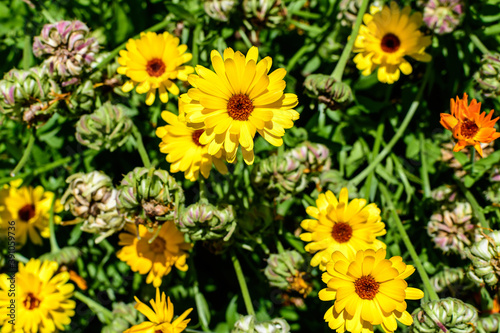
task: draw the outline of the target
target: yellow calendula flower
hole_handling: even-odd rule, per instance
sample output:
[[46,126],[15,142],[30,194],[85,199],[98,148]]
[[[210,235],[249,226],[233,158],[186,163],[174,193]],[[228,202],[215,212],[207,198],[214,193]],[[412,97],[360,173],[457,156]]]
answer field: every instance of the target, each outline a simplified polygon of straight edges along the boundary
[[411,325],[413,321],[412,316],[406,311],[407,305],[404,299],[417,300],[423,298],[424,294],[421,290],[409,287],[405,279],[411,275],[415,270],[413,266],[403,263],[402,258],[397,256],[385,260],[386,252],[383,248],[378,250],[360,250],[355,255],[345,256],[340,252],[335,252],[326,266],[326,271],[322,276],[322,280],[327,284],[327,288],[323,289],[319,292],[319,298],[324,301],[336,301],[326,313],[324,317],[330,328],[339,333],[347,331],[354,333],[366,333],[373,332],[373,325],[381,325],[385,333],[393,333],[397,328],[397,320],[406,325]]
[[431,44],[431,40],[430,36],[425,36],[418,30],[423,22],[421,13],[414,13],[410,15],[411,9],[408,5],[402,10],[395,2],[391,2],[390,7],[384,6],[382,10],[373,14],[365,14],[363,18],[364,25],[361,25],[358,36],[355,41],[353,52],[359,53],[354,58],[357,68],[362,71],[362,75],[369,75],[378,68],[377,75],[379,81],[385,83],[391,84],[398,80],[401,72],[408,76],[412,71],[412,65],[403,57],[407,56],[411,57],[418,61],[427,62],[431,60],[431,56],[425,52],[425,48]]
[[168,296],[167,300],[164,292],[160,296],[160,292],[158,288],[156,288],[156,296],[155,300],[150,300],[150,302],[152,309],[135,297],[136,303],[135,308],[147,317],[149,321],[146,321],[138,325],[133,326],[124,332],[125,333],[174,333],[179,333],[184,331],[191,319],[185,319],[193,309],[191,308],[183,312],[180,316],[173,320],[174,314],[174,307]]
[[136,226],[128,223],[125,227],[126,232],[119,233],[119,243],[123,248],[117,252],[117,257],[128,264],[134,272],[138,272],[141,274],[147,274],[146,283],[152,284],[156,287],[160,287],[163,276],[169,274],[173,266],[182,271],[187,271],[188,267],[186,260],[188,256],[187,250],[191,249],[192,245],[188,243],[184,242],[184,235],[176,227],[172,221],[168,221],[161,226],[160,231],[156,228],[150,231],[143,225]]
[[178,96],[179,88],[172,80],[177,79],[186,81],[189,74],[195,70],[190,66],[184,66],[183,64],[191,60],[193,54],[185,53],[188,47],[184,44],[179,45],[179,38],[173,36],[169,33],[157,34],[153,32],[142,32],[139,40],[129,39],[126,45],[126,50],[121,50],[118,61],[121,66],[116,72],[127,76],[131,79],[125,83],[121,89],[125,92],[130,92],[135,86],[137,93],[142,94],[147,93],[146,102],[147,105],[152,105],[155,99],[156,91],[158,88],[160,99],[164,104],[168,102],[168,92]]
[[257,131],[266,140],[274,146],[281,146],[283,142],[282,137],[287,129],[293,127],[293,122],[299,118],[299,113],[292,109],[299,103],[296,95],[283,92],[287,83],[283,80],[286,73],[285,69],[280,68],[268,74],[272,64],[270,56],[258,61],[258,49],[252,46],[245,57],[240,51],[235,52],[229,47],[224,52],[223,57],[215,49],[211,54],[211,60],[215,72],[199,65],[195,67],[197,75],[189,75],[189,82],[194,88],[190,89],[187,94],[191,100],[185,107],[187,123],[196,129],[205,129],[199,139],[200,144],[208,145],[208,152],[212,155],[218,154],[220,150],[224,150],[227,161],[232,163],[235,159],[239,145],[241,145],[244,160],[248,164],[252,164],[254,160],[254,138]]
[[367,204],[366,199],[354,199],[348,203],[348,188],[342,188],[338,199],[330,190],[319,195],[316,201],[316,207],[312,206],[307,207],[306,212],[315,219],[306,219],[301,222],[301,227],[309,232],[303,233],[299,236],[302,240],[310,243],[305,246],[305,250],[311,253],[316,253],[311,260],[311,266],[319,266],[321,270],[325,270],[325,265],[335,251],[339,251],[347,256],[352,255],[360,250],[371,249],[385,249],[386,245],[375,237],[386,234],[385,225],[381,220],[379,209],[375,203]]
[[[76,303],[71,299],[75,286],[68,282],[71,275],[67,272],[56,273],[58,269],[58,263],[51,261],[41,261],[37,259],[32,259],[25,265],[19,262],[19,270],[12,279],[6,274],[0,275],[0,319],[1,333],[51,333],[64,330],[64,325],[69,325],[73,316]],[[14,318],[15,330],[12,324],[9,307],[15,299],[15,314]],[[15,296],[9,295],[13,280],[15,281]]]
[[[208,146],[200,143],[199,138],[204,130],[202,129],[195,129],[187,126],[184,115],[182,111],[184,102],[180,98],[179,103],[179,116],[167,111],[162,112],[161,116],[166,121],[168,125],[157,128],[156,135],[163,140],[159,145],[161,152],[167,154],[166,161],[170,163],[170,172],[173,173],[183,171],[186,179],[193,181],[198,179],[200,172],[204,178],[208,178],[213,164],[221,174],[225,174],[229,171],[223,160],[222,151],[213,156],[208,153]],[[190,97],[184,96],[188,99]]]
[[469,106],[468,101],[468,96],[465,92],[462,99],[456,97],[456,101],[451,99],[450,104],[451,114],[441,113],[440,115],[441,119],[440,123],[448,130],[452,131],[454,138],[458,140],[453,149],[456,152],[461,150],[467,146],[473,146],[482,157],[483,153],[481,143],[489,143],[500,137],[500,133],[496,132],[494,125],[498,121],[499,117],[491,119],[494,112],[492,109],[487,116],[485,111],[481,113],[481,103],[479,103],[473,98]]
[[[2,236],[6,236],[10,226],[8,222],[15,221],[15,230],[16,242],[19,246],[23,246],[26,242],[28,237],[34,244],[41,245],[42,241],[40,235],[45,238],[49,238],[49,213],[54,197],[54,193],[45,190],[40,185],[34,188],[30,186],[20,186],[23,180],[20,179],[12,181],[8,187],[3,189],[0,194],[0,228],[2,231]],[[54,204],[54,213],[60,213],[63,208],[58,198]],[[59,216],[54,216],[55,223],[59,223],[61,220]]]

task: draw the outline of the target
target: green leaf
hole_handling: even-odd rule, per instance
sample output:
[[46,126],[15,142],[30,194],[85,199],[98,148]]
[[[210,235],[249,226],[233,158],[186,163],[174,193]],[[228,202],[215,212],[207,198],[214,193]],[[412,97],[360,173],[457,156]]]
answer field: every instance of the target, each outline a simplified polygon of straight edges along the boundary
[[197,310],[201,325],[204,331],[205,330],[209,330],[209,325],[211,317],[209,307],[206,300],[204,296],[199,290],[197,286],[196,286],[194,290],[195,294],[195,301]]

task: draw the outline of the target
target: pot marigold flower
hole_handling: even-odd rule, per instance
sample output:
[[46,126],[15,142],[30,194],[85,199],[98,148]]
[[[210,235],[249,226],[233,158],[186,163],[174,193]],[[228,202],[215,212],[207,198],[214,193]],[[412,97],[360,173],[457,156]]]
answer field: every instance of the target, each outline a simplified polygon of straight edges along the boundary
[[142,32],[139,40],[129,39],[126,45],[126,50],[121,50],[118,61],[121,66],[116,72],[127,76],[131,79],[125,83],[121,89],[125,92],[130,92],[135,86],[137,93],[142,94],[147,93],[146,102],[147,105],[152,105],[155,99],[156,91],[158,88],[160,99],[163,103],[168,103],[168,95],[167,91],[175,95],[179,95],[179,89],[172,79],[178,79],[182,81],[186,81],[189,74],[193,72],[193,67],[189,66],[183,66],[183,64],[191,60],[193,54],[185,53],[188,47],[184,44],[179,45],[179,38],[173,36],[169,33],[157,34],[153,32]]
[[347,330],[352,333],[373,332],[373,325],[381,325],[385,333],[392,333],[398,328],[396,319],[405,325],[411,325],[413,321],[412,317],[406,310],[407,306],[405,299],[417,300],[422,298],[424,294],[421,290],[409,287],[405,279],[411,275],[415,270],[413,266],[404,264],[401,257],[397,256],[385,260],[386,252],[383,248],[376,251],[370,249],[358,251],[355,255],[345,256],[340,252],[335,252],[326,266],[326,271],[322,276],[322,280],[327,284],[327,288],[322,289],[319,293],[319,298],[324,301],[336,300],[326,313],[324,317],[330,328],[339,333],[343,333]]
[[225,49],[223,57],[214,49],[211,54],[211,59],[215,72],[201,66],[196,66],[197,75],[189,75],[189,82],[194,87],[189,90],[187,94],[192,100],[184,106],[186,113],[186,119],[189,125],[197,129],[205,128],[199,139],[200,144],[208,145],[208,153],[215,156],[221,150],[225,151],[227,161],[232,163],[235,159],[238,146],[242,146],[243,158],[247,164],[253,164],[254,158],[254,137],[257,131],[267,141],[275,146],[281,146],[283,142],[282,137],[287,129],[293,127],[293,121],[299,119],[299,113],[292,109],[299,103],[296,94],[282,93],[286,85],[283,79],[286,73],[285,69],[281,68],[268,74],[272,64],[272,59],[268,56],[258,62],[258,49],[252,46],[245,57],[240,51],[235,52],[230,48]]
[[2,333],[13,332],[49,333],[59,331],[64,331],[64,325],[69,325],[73,316],[76,303],[71,299],[75,286],[68,282],[71,275],[67,272],[56,273],[59,266],[55,261],[41,261],[37,259],[32,259],[25,265],[19,262],[19,270],[15,275],[16,290],[15,295],[16,312],[15,327],[8,322],[12,319],[8,315],[9,311],[8,307],[11,303],[12,298],[11,282],[7,274],[0,275],[0,324]]
[[150,302],[152,309],[142,302],[136,297],[134,297],[137,303],[134,307],[150,320],[134,326],[125,331],[124,333],[156,332],[171,333],[179,333],[184,331],[191,319],[185,319],[193,309],[191,308],[185,311],[173,321],[172,321],[174,314],[174,308],[169,296],[166,300],[166,296],[163,291],[160,298],[160,292],[158,288],[156,288],[156,296],[155,300],[150,300]]
[[117,252],[117,257],[128,264],[134,272],[138,272],[141,274],[147,274],[146,283],[151,284],[155,287],[160,287],[163,276],[169,274],[173,266],[182,271],[187,271],[188,267],[186,260],[188,256],[187,250],[191,249],[191,244],[184,242],[184,235],[178,230],[172,221],[168,221],[161,226],[160,230],[155,228],[151,232],[143,225],[126,224],[125,229],[127,231],[119,234],[119,245],[124,247]]
[[488,115],[484,112],[480,113],[481,106],[481,102],[477,102],[474,98],[468,106],[468,95],[464,93],[463,98],[459,99],[457,95],[455,102],[452,98],[450,104],[451,114],[441,113],[441,118],[440,123],[447,129],[452,131],[454,138],[458,140],[453,149],[456,153],[467,146],[473,146],[482,157],[484,152],[481,147],[481,143],[489,143],[500,137],[500,133],[496,132],[494,126],[499,118],[491,119],[494,111],[492,109]]
[[330,191],[319,194],[316,204],[317,207],[311,206],[307,207],[306,212],[315,219],[306,219],[301,222],[301,227],[309,232],[299,235],[302,240],[310,243],[305,246],[305,250],[311,253],[316,253],[311,260],[311,266],[319,266],[321,270],[325,270],[326,264],[336,250],[347,256],[355,254],[358,250],[387,248],[385,244],[375,238],[386,234],[385,225],[381,220],[379,209],[375,203],[367,204],[366,199],[354,199],[348,203],[348,189],[343,187],[338,198]]
[[412,67],[408,61],[403,58],[408,55],[418,61],[427,62],[431,60],[431,56],[425,52],[425,48],[431,44],[431,38],[423,35],[418,29],[423,23],[421,13],[414,13],[410,15],[411,8],[407,5],[402,11],[395,2],[391,2],[390,7],[386,6],[380,11],[373,14],[365,14],[363,18],[364,25],[360,27],[359,33],[355,41],[353,52],[359,53],[353,59],[356,64],[358,69],[362,71],[362,75],[369,75],[378,68],[377,75],[379,81],[385,83],[391,84],[398,80],[401,72],[408,76],[412,71]]

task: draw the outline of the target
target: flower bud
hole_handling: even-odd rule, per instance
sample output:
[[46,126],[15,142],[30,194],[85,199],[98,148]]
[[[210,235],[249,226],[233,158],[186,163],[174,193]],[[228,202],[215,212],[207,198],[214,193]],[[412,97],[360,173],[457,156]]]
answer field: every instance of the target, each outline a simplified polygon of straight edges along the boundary
[[94,107],[95,97],[95,90],[93,84],[91,80],[87,80],[78,86],[75,91],[71,92],[71,93],[67,99],[65,99],[66,104],[66,108],[63,108],[58,111],[61,114],[68,117],[74,116],[78,116],[83,113],[87,113],[91,111]]
[[425,5],[423,13],[423,20],[427,26],[436,33],[440,35],[450,33],[456,29],[464,17],[464,5],[462,0],[429,0]]
[[357,188],[353,184],[348,181],[344,179],[340,171],[336,170],[327,170],[319,174],[317,185],[318,192],[324,192],[328,190],[332,191],[334,193],[340,193],[341,189],[345,187],[348,189],[349,197],[351,199],[358,197]]
[[113,316],[112,322],[110,323],[102,329],[101,333],[121,333],[125,331],[132,326],[140,323],[144,321],[144,316],[141,312],[137,311],[132,303],[115,302],[112,304],[113,310],[112,312]]
[[227,22],[231,13],[234,9],[236,4],[236,0],[208,0],[204,2],[204,9],[207,15],[213,19],[218,21]]
[[495,313],[485,317],[480,317],[478,321],[478,332],[483,333],[498,333],[500,330],[500,313]]
[[306,90],[306,94],[313,98],[317,98],[319,102],[324,103],[330,110],[335,110],[343,108],[352,102],[353,100],[352,92],[350,86],[342,82],[335,82],[332,76],[321,74],[312,74],[307,76],[304,85]]
[[286,9],[283,4],[281,0],[243,0],[243,6],[245,17],[252,23],[257,26],[265,26],[269,28],[274,28],[281,23],[282,23],[287,14]]
[[249,315],[245,316],[241,316],[239,320],[235,324],[230,333],[286,333],[290,332],[290,327],[286,320],[280,318],[276,318],[269,321],[258,323],[254,315]]
[[99,150],[104,149],[113,151],[124,144],[129,138],[132,128],[132,120],[128,117],[124,115],[120,105],[113,105],[108,101],[91,114],[83,115],[78,122],[76,128],[76,138],[78,142],[92,149]]
[[474,78],[482,94],[486,97],[491,98],[495,98],[500,96],[500,54],[497,53],[490,54],[484,55],[481,61],[481,66],[478,72],[474,73]]
[[493,287],[498,286],[498,282],[500,278],[500,231],[494,231],[486,235],[482,235],[473,245],[466,249],[467,255],[472,262],[468,270],[468,277],[479,285],[488,285]]
[[461,292],[469,289],[473,287],[474,283],[467,278],[466,271],[462,268],[450,268],[446,267],[446,268],[433,276],[430,280],[431,284],[434,289],[437,293],[448,291],[451,295],[455,296]]
[[330,151],[325,145],[317,143],[313,143],[306,141],[300,145],[293,149],[288,152],[292,157],[300,162],[306,166],[305,173],[322,172],[330,169],[331,164]]
[[304,279],[305,272],[300,271],[304,263],[304,259],[300,253],[294,250],[289,250],[278,254],[271,254],[267,260],[268,264],[265,269],[264,272],[268,280],[270,285],[287,291],[294,291],[306,297],[312,291],[312,286],[307,282]]

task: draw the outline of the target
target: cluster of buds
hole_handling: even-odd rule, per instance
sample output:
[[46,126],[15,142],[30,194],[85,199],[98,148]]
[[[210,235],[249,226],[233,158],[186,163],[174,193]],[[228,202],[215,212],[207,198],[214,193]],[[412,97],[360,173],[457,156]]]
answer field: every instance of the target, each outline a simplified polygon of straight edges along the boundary
[[312,74],[307,76],[304,83],[306,94],[313,98],[317,98],[319,102],[324,103],[330,110],[337,110],[345,107],[353,101],[352,91],[349,85],[343,82],[337,82],[331,76],[323,74]]
[[500,204],[500,169],[498,168],[494,168],[491,172],[489,178],[489,184],[490,184],[484,194],[487,200],[491,202],[496,205]]
[[23,70],[13,69],[6,73],[0,83],[0,113],[14,120],[27,123],[29,126],[42,124],[51,117],[55,110],[50,107],[56,100],[56,95],[61,91],[56,82],[49,78],[47,71],[44,67],[35,67],[28,70]]
[[239,320],[235,324],[230,333],[286,333],[290,332],[290,327],[286,320],[281,318],[276,318],[269,321],[261,322],[257,322],[255,315],[249,315],[245,316],[241,316]]
[[446,267],[446,268],[435,275],[430,279],[431,284],[435,291],[439,293],[442,292],[449,292],[453,297],[457,297],[460,292],[470,289],[476,285],[467,278],[466,271],[462,268],[450,268]]
[[137,167],[132,171],[125,175],[120,184],[117,199],[118,208],[125,218],[127,222],[142,224],[149,228],[153,228],[167,221],[175,220],[178,216],[179,209],[183,204],[185,199],[182,188],[170,174],[164,170],[151,168]]
[[204,200],[188,206],[179,219],[175,220],[177,226],[180,231],[188,235],[191,240],[194,241],[200,240],[207,241],[222,239],[225,243],[230,239],[237,225],[234,211],[232,206],[227,205],[216,207]]
[[331,165],[330,151],[325,145],[317,143],[313,143],[306,141],[301,144],[295,148],[289,151],[290,156],[294,159],[299,161],[303,165],[305,166],[304,173],[309,173],[322,172],[330,169]]
[[473,223],[472,218],[472,209],[469,203],[465,202],[457,202],[454,209],[450,212],[447,207],[442,207],[440,212],[432,215],[428,223],[427,228],[428,233],[438,248],[440,248],[445,254],[450,252],[458,254],[464,259],[466,256],[465,249],[473,243],[478,236],[476,224]]
[[490,54],[484,55],[481,61],[481,66],[478,72],[475,73],[474,78],[481,92],[485,97],[494,98],[498,97],[500,94],[500,54],[497,53]]
[[135,309],[134,304],[128,303],[118,302],[114,302],[112,305],[113,308],[112,313],[113,314],[111,323],[110,323],[102,329],[101,333],[121,333],[125,331],[133,325],[137,325],[145,320],[144,315],[140,312]]
[[72,91],[67,91],[64,99],[66,104],[66,108],[61,108],[57,112],[67,117],[75,117],[85,113],[91,112],[94,107],[95,101],[95,91],[94,86],[91,80],[86,80],[81,84],[80,84]]
[[113,105],[109,102],[106,102],[91,114],[82,115],[76,126],[76,139],[83,145],[96,150],[105,149],[113,151],[124,144],[129,138],[133,125],[131,119],[123,114],[122,108],[118,105]]
[[464,16],[464,4],[462,0],[429,0],[420,4],[424,6],[423,13],[423,20],[429,29],[433,30],[437,34],[441,35],[453,32],[460,24]]
[[447,185],[441,185],[431,191],[431,198],[436,202],[441,205],[443,205],[447,206],[454,203],[457,196],[457,194],[456,189]]
[[445,298],[438,301],[423,302],[420,308],[416,309],[413,313],[413,323],[410,329],[410,333],[433,332],[444,332],[467,333],[475,332],[478,318],[478,312],[476,308],[458,299],[452,298]]
[[[79,77],[83,72],[89,68],[99,50],[99,45],[96,39],[90,36],[90,31],[85,23],[76,20],[74,21],[61,21],[56,23],[44,25],[40,36],[34,37],[33,52],[36,57],[43,57],[51,75],[58,77],[64,80],[71,78]],[[71,79],[63,83],[63,86],[77,82]]]
[[500,313],[496,313],[485,317],[480,317],[478,321],[477,326],[478,332],[483,333],[498,333],[500,330]]
[[70,211],[74,216],[84,221],[81,229],[86,232],[100,234],[95,243],[98,243],[105,238],[122,229],[125,222],[117,210],[117,191],[113,186],[111,178],[100,171],[93,171],[89,173],[79,173],[71,175],[66,181],[69,185],[61,200],[65,209]]
[[500,278],[500,231],[494,231],[486,235],[482,235],[478,241],[467,249],[467,255],[472,262],[467,273],[469,278],[477,284],[482,285],[497,286]]
[[287,13],[286,9],[281,0],[243,0],[243,8],[245,16],[250,23],[254,26],[259,26],[263,27],[274,28],[284,21],[286,17]]
[[208,0],[204,2],[204,9],[207,15],[213,19],[219,21],[224,22],[228,21],[232,11],[235,9],[236,1],[234,0]]

